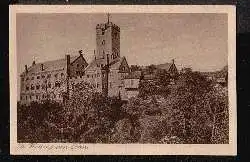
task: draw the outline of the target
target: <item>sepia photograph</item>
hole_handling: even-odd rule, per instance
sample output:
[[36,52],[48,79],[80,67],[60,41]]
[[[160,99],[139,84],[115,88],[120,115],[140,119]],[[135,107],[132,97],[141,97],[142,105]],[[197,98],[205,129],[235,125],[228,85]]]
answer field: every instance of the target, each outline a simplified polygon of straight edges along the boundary
[[[10,49],[11,109],[11,149],[13,153],[38,154],[39,150],[47,152],[73,152],[77,149],[84,150],[78,154],[127,154],[155,154],[186,154],[203,154],[209,154],[236,155],[236,105],[235,72],[235,25],[235,8],[231,6],[220,7],[212,6],[199,7],[161,6],[149,8],[145,6],[138,7],[113,6],[108,8],[103,6],[96,7],[92,6],[44,6],[38,11],[39,6],[28,7],[20,6],[10,6],[11,15],[10,20],[10,44],[14,47]],[[216,148],[222,150],[216,153]],[[107,151],[108,147],[114,151]]]

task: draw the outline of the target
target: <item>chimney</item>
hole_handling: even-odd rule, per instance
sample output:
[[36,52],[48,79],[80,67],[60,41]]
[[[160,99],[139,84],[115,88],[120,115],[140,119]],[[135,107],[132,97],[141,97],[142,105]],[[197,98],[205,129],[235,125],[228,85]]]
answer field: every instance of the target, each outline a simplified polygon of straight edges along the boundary
[[172,59],[172,64],[174,64],[174,59]]
[[32,66],[36,65],[35,64],[35,59],[32,63]]
[[28,73],[28,68],[26,64],[25,67],[25,72]]
[[44,64],[41,64],[41,71],[44,71]]
[[[70,64],[70,55],[66,55],[66,72],[68,76],[69,74],[70,70],[69,72]],[[79,53],[80,53],[80,52],[79,51]]]
[[79,50],[79,53],[81,57],[82,55],[82,50]]

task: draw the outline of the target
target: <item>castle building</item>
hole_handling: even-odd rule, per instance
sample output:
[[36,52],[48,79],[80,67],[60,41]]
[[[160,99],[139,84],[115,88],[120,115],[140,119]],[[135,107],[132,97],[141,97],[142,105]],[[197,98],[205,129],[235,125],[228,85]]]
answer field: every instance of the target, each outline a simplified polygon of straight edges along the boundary
[[20,89],[20,98],[21,104],[28,104],[34,101],[39,102],[43,100],[49,99],[49,98],[62,103],[65,94],[67,91],[67,83],[70,78],[69,74],[76,75],[80,75],[84,74],[84,70],[88,65],[88,64],[81,53],[79,56],[75,56],[71,57],[68,54],[64,59],[54,60],[36,64],[34,61],[30,67],[25,64],[25,70],[20,76],[21,80]]
[[84,81],[93,85],[98,93],[100,92],[107,96],[119,96],[124,99],[126,98],[126,91],[124,87],[124,79],[128,74],[130,70],[126,58],[120,56],[120,28],[108,20],[106,23],[97,24],[96,29],[96,49],[94,53],[94,59],[88,64],[84,58],[81,49],[78,56],[74,56],[66,55],[64,59],[54,60],[36,64],[34,61],[30,67],[25,64],[25,71],[20,75],[21,79],[21,85],[20,98],[21,104],[29,104],[33,101],[39,102],[49,98],[59,102],[62,102],[65,98],[69,97],[69,92],[75,84]]
[[[77,83],[86,82],[92,85],[96,91],[101,93],[105,96],[113,97],[114,96],[119,96],[122,100],[126,100],[130,98],[138,95],[139,84],[142,77],[143,70],[132,73],[125,57],[121,57],[120,50],[120,28],[110,21],[108,16],[108,20],[106,23],[96,24],[96,50],[94,50],[94,59],[88,64],[84,57],[80,49],[78,56],[71,56],[67,54],[64,59],[55,60],[36,64],[35,60],[29,68],[26,64],[25,67],[25,71],[20,76],[21,78],[20,103],[28,105],[32,102],[42,102],[43,100],[50,99],[60,102],[70,99],[72,90]],[[177,74],[177,69],[173,61],[172,63],[162,64],[157,68],[166,70],[171,74]],[[147,75],[145,75],[143,79],[147,79]]]

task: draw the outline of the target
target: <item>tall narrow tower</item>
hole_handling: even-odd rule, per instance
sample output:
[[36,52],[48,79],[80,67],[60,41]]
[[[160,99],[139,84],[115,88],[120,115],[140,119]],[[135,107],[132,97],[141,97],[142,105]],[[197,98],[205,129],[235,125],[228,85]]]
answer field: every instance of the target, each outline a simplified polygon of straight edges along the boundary
[[103,60],[101,62],[105,65],[107,62],[107,56],[109,56],[109,62],[111,63],[120,57],[120,28],[116,25],[111,22],[109,14],[108,13],[108,18],[106,23],[97,24],[96,29],[96,49],[95,58],[99,60],[99,59]]

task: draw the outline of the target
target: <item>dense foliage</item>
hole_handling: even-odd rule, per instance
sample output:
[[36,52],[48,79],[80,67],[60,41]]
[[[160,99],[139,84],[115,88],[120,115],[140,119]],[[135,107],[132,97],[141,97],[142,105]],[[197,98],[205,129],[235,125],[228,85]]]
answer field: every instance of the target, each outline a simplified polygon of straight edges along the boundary
[[[141,81],[139,89],[139,96],[131,99],[125,103],[118,98],[104,98],[101,94],[94,91],[90,84],[83,83],[77,84],[74,88],[71,94],[71,99],[65,104],[59,104],[49,100],[42,103],[33,103],[29,106],[18,105],[18,142],[72,142],[95,143],[209,143],[228,143],[229,126],[228,111],[228,96],[226,87],[219,86],[209,81],[202,75],[198,72],[187,71],[179,75],[174,85],[169,85],[171,77],[164,71],[157,72],[155,79],[150,81]],[[148,69],[154,70],[153,65]]]

